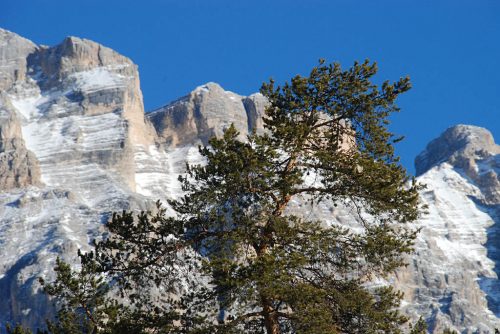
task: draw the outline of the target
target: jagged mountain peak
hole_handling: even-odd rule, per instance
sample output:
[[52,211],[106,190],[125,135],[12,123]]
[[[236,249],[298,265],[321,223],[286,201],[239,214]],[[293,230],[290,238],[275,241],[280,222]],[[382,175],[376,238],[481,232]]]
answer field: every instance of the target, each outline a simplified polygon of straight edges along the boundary
[[101,64],[99,65],[104,66],[111,61],[129,64],[132,64],[132,62],[129,58],[122,55],[110,48],[103,45],[99,43],[88,39],[72,36],[67,36],[61,43],[51,48],[62,48],[72,53],[68,54],[75,57],[82,57],[86,56],[97,57]]
[[[14,39],[22,41],[33,46],[37,46],[33,42],[13,32],[6,29],[0,27],[0,46],[2,42]],[[5,51],[7,51],[6,48]]]
[[225,91],[220,84],[219,84],[215,82],[207,82],[207,83],[197,86],[192,92],[192,93],[196,92],[211,91]]
[[206,145],[209,138],[215,135],[220,136],[224,130],[232,124],[237,128],[243,140],[252,130],[263,131],[262,117],[267,101],[264,96],[258,93],[246,97],[224,89],[218,83],[209,82],[197,87],[187,95],[148,114],[149,118],[155,127],[162,140],[172,146],[182,146],[195,144],[200,141]]
[[[203,93],[220,94],[224,94],[232,96],[235,98],[239,98],[244,99],[248,98],[257,99],[265,99],[263,95],[259,92],[253,93],[247,96],[244,96],[234,92],[226,89],[218,83],[214,82],[208,82],[198,86],[187,95],[184,97],[187,98],[191,95]],[[179,100],[173,101],[175,102]],[[171,104],[171,103],[166,106]]]
[[[500,256],[497,247],[500,236],[500,183],[498,175],[500,170],[500,146],[496,145],[491,131],[477,126],[460,124],[449,128],[429,143],[424,151],[417,156],[415,163],[418,181],[426,185],[428,189],[421,193],[421,201],[429,206],[429,210],[416,224],[422,230],[415,244],[416,255],[410,262],[408,272],[420,272],[419,278],[425,282],[418,296],[411,301],[412,304],[428,305],[428,310],[423,313],[429,324],[430,333],[440,333],[447,327],[454,329],[461,333],[492,333],[500,322],[500,296],[499,271]],[[412,285],[407,280],[404,286]]]
[[213,94],[233,94],[241,98],[245,98],[244,97],[230,91],[226,90],[219,84],[215,82],[208,82],[197,86],[185,95],[172,101],[171,101],[164,105],[160,107],[150,111],[147,113],[151,116],[156,113],[164,113],[166,110],[171,109],[178,104],[186,103],[193,99],[197,96],[203,95],[208,93]]
[[48,47],[40,47],[38,52],[31,55],[28,59],[29,67],[36,71],[40,68],[45,82],[43,83],[47,88],[58,85],[63,80],[75,73],[94,70],[95,72],[100,68],[110,70],[116,73],[128,76],[135,76],[136,67],[130,59],[105,46],[93,41],[70,36],[65,38],[62,42],[54,46]]
[[457,167],[462,168],[462,162],[465,160],[473,160],[479,158],[483,158],[500,153],[500,147],[495,142],[492,133],[484,128],[476,126],[459,124],[449,128],[445,131],[437,138],[431,141],[424,150],[415,159],[416,174],[421,175],[434,166],[444,162],[447,162]]
[[27,57],[37,50],[37,46],[32,42],[10,31],[0,28],[0,91],[4,91],[11,87],[15,82],[24,81],[27,69]]

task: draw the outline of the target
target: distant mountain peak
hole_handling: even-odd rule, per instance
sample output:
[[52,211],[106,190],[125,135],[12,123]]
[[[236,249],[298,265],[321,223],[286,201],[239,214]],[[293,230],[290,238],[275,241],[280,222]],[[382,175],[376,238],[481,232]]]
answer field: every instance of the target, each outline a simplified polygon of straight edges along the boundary
[[247,97],[224,89],[218,83],[209,82],[197,87],[185,96],[149,113],[148,117],[156,129],[158,134],[162,140],[172,146],[180,146],[191,145],[200,141],[207,145],[209,137],[222,135],[224,130],[233,124],[240,133],[240,138],[243,139],[254,130],[258,132],[263,131],[262,119],[267,101],[265,97],[258,93],[253,94]]
[[206,83],[198,86],[192,91],[194,92],[208,90],[224,90],[221,85],[215,82],[208,82]]
[[13,38],[22,40],[27,42],[33,45],[35,45],[34,43],[27,39],[13,32],[6,29],[0,27],[0,41],[6,39],[11,39]]
[[434,166],[444,162],[448,162],[453,165],[456,165],[458,161],[465,159],[471,159],[482,158],[500,153],[500,147],[495,142],[492,133],[484,128],[476,126],[460,124],[449,128],[445,131],[437,138],[431,141],[424,150],[415,158],[415,166],[417,176],[422,174]]

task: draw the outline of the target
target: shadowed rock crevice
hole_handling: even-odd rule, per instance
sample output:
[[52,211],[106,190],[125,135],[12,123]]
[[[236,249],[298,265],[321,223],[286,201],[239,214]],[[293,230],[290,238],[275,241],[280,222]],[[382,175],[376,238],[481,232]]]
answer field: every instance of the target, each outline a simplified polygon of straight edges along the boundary
[[[38,285],[36,276],[32,276],[26,277],[26,269],[38,262],[37,255],[46,245],[42,244],[30,252],[19,258],[3,275],[0,279],[0,295],[2,298],[0,305],[0,324],[5,324],[9,323],[14,324],[18,323],[31,328],[45,327],[43,321],[41,322],[39,309],[44,309],[44,319],[51,319],[55,313],[54,308],[47,295],[39,290],[33,293],[33,288]],[[0,327],[0,332],[4,332],[5,328]]]

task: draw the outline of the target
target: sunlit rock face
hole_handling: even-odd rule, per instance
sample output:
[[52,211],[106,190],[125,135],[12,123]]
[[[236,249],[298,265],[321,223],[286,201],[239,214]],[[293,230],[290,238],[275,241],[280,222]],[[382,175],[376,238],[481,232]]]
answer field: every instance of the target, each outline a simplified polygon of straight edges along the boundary
[[463,333],[493,333],[495,328],[500,326],[500,283],[498,279],[498,266],[500,258],[497,248],[500,242],[498,228],[499,224],[498,215],[500,207],[498,174],[500,146],[496,145],[490,132],[485,129],[473,126],[459,125],[447,130],[438,138],[429,143],[427,147],[416,159],[416,168],[418,175],[418,181],[428,185],[421,195],[423,202],[429,206],[428,213],[416,225],[422,229],[416,243],[416,253],[409,260],[409,267],[397,273],[397,282],[406,295],[405,308],[410,314],[423,316],[429,321],[431,332],[440,333],[445,328],[451,328]]
[[11,88],[14,83],[24,81],[26,77],[27,65],[27,59],[30,54],[36,50],[37,46],[30,41],[6,30],[0,29],[0,92]]
[[[88,249],[89,242],[102,234],[102,223],[107,220],[111,212],[127,209],[148,209],[153,201],[179,197],[180,187],[177,178],[184,170],[186,162],[200,162],[197,146],[213,135],[220,135],[227,126],[234,122],[242,132],[242,139],[252,129],[262,129],[261,115],[266,102],[260,94],[245,97],[223,90],[220,86],[210,83],[195,90],[185,98],[189,107],[171,115],[171,105],[178,109],[179,101],[173,103],[159,111],[145,115],[137,66],[129,59],[95,42],[70,36],[54,47],[39,46],[9,31],[0,31],[0,297],[0,324],[21,322],[29,326],[39,326],[52,311],[44,295],[39,292],[35,277],[50,274],[57,255],[73,262],[77,248]],[[183,118],[191,120],[185,124],[177,119]]]
[[[227,91],[212,82],[201,86],[185,96],[155,111],[145,114],[137,69],[131,60],[102,45],[88,40],[70,37],[54,47],[39,46],[13,33],[0,29],[0,301],[0,323],[20,322],[33,327],[41,324],[52,311],[46,297],[38,291],[36,276],[50,276],[56,255],[73,262],[77,248],[88,249],[90,241],[102,234],[102,223],[108,219],[111,212],[126,209],[148,209],[153,201],[180,197],[181,191],[177,178],[184,171],[185,163],[201,163],[197,145],[207,143],[211,136],[218,136],[233,123],[243,139],[250,133],[264,131],[262,118],[267,102],[260,93],[246,97]],[[435,334],[447,327],[463,333],[488,333],[500,325],[500,295],[496,265],[500,260],[496,246],[500,240],[500,233],[497,226],[500,200],[498,178],[500,164],[499,149],[488,130],[470,126],[458,126],[450,129],[431,143],[417,159],[418,181],[428,185],[422,192],[422,200],[429,206],[428,213],[415,224],[423,229],[416,242],[416,253],[408,259],[409,265],[389,279],[405,292],[404,311],[415,317],[423,315]],[[346,208],[323,203],[312,209],[307,202],[298,200],[291,203],[289,210],[307,213],[309,218],[356,227],[355,215]]]
[[153,112],[148,115],[155,127],[161,139],[172,147],[182,146],[199,142],[207,144],[210,137],[222,135],[224,130],[233,124],[240,133],[240,139],[244,140],[248,134],[253,131],[262,132],[263,128],[262,116],[266,105],[266,99],[260,94],[254,94],[248,97],[241,96],[232,92],[226,91],[216,83],[208,83],[198,87],[188,95],[177,100],[172,103]]
[[55,47],[38,46],[7,30],[0,30],[0,275],[0,323],[22,321],[29,325],[43,322],[47,308],[45,296],[37,294],[36,277],[51,268],[57,255],[74,256],[78,248],[86,248],[90,240],[100,234],[99,227],[111,211],[148,206],[148,199],[137,192],[137,188],[147,191],[147,187],[135,180],[157,171],[140,163],[144,159],[150,160],[152,165],[161,156],[155,130],[145,117],[136,64],[110,49],[91,41],[70,37]]
[[0,187],[3,191],[15,188],[27,187],[27,186],[40,184],[40,170],[38,161],[33,153],[27,149],[22,136],[21,125],[20,120],[9,103],[8,99],[4,94],[0,93]]
[[8,95],[5,91],[14,85],[18,82],[22,82],[26,79],[27,57],[37,48],[33,43],[19,36],[0,29],[0,190],[6,190],[19,187],[25,187],[34,184],[40,184],[40,176],[39,165],[37,160],[33,153],[26,149],[26,146],[22,136],[20,119],[15,112]]

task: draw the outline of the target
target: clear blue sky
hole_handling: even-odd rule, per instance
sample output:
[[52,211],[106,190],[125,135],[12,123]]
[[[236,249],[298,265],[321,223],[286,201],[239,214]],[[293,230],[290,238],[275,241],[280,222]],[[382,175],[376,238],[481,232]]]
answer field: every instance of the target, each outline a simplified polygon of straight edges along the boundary
[[378,78],[394,80],[407,75],[412,78],[413,89],[400,99],[401,113],[392,118],[391,129],[407,139],[397,146],[397,151],[406,167],[413,172],[413,159],[428,142],[450,126],[460,123],[479,125],[488,128],[500,140],[500,0],[445,1],[405,0],[390,1],[378,0],[269,0],[263,1],[225,0],[150,0],[1,0],[0,5],[0,26],[17,33],[39,44],[55,45],[68,35],[91,39],[110,47],[127,56],[139,65],[146,110],[151,110],[187,93],[197,86],[209,81],[218,82],[226,89],[245,95],[257,91],[262,82],[272,77],[280,83],[297,74],[306,74],[319,58],[340,62],[346,68],[356,60],[370,59],[378,62],[380,70]]

